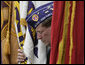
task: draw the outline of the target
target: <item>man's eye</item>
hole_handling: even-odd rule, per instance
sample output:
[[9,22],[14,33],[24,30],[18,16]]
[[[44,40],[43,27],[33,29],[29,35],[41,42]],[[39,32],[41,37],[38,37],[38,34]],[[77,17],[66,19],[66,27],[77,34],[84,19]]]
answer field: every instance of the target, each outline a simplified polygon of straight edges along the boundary
[[37,33],[42,34],[42,32],[41,31],[37,31]]
[[39,31],[38,33],[40,34],[43,33]]
[[42,32],[38,32],[41,34],[42,34]]

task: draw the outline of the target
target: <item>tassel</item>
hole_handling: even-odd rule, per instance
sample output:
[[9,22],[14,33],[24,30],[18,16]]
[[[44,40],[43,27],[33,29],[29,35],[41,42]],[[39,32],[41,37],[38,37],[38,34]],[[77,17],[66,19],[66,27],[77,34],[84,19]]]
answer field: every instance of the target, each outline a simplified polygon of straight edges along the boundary
[[10,55],[10,48],[9,37],[9,31],[7,31],[6,42],[5,40],[4,49],[5,55]]
[[27,23],[25,19],[23,18],[21,18],[20,21],[20,25],[27,26]]

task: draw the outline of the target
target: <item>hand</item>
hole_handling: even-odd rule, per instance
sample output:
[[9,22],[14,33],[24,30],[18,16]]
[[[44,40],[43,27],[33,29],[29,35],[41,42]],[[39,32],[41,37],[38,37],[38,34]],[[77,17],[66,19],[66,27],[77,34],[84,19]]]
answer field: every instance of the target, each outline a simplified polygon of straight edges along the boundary
[[19,49],[18,48],[18,52],[17,61],[19,62],[23,62],[25,58],[25,53],[24,55],[23,50]]

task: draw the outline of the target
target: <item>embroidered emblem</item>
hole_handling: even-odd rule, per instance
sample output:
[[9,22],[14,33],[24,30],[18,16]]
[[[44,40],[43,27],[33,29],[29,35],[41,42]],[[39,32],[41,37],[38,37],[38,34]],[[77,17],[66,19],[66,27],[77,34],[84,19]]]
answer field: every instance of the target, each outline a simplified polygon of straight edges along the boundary
[[38,15],[34,14],[32,17],[33,22],[34,21],[38,21],[38,17],[39,19]]

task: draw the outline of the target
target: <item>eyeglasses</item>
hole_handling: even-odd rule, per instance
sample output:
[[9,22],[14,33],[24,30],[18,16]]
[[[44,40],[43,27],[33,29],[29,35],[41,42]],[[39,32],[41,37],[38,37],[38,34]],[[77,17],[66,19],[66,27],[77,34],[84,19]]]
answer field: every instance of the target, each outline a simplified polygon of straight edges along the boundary
[[37,31],[36,30],[37,34],[41,35],[47,31],[49,29],[47,28],[41,31]]

